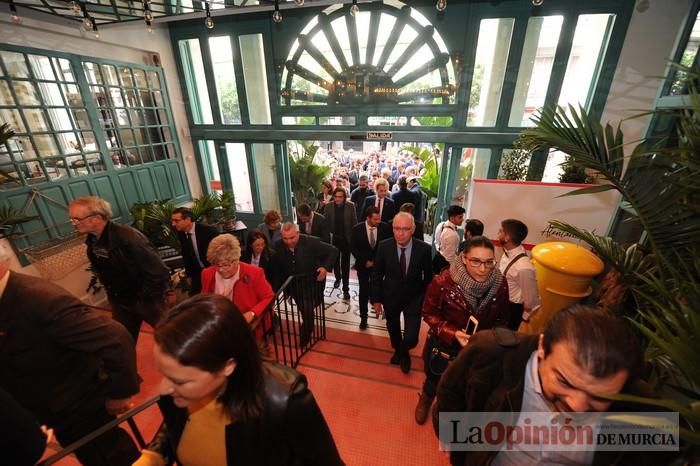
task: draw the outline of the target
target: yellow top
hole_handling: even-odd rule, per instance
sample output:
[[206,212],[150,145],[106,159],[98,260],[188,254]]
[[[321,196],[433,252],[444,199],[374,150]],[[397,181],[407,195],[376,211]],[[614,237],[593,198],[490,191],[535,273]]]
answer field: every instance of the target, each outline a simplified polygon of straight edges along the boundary
[[177,448],[177,456],[180,463],[186,466],[226,466],[226,451],[225,428],[230,422],[230,418],[223,410],[221,405],[214,399],[200,409],[190,415]]
[[601,259],[588,250],[575,244],[566,242],[546,242],[538,245],[533,248],[532,253],[533,260],[540,263],[544,267],[558,271],[561,273],[579,276],[595,276],[603,271],[604,265]]

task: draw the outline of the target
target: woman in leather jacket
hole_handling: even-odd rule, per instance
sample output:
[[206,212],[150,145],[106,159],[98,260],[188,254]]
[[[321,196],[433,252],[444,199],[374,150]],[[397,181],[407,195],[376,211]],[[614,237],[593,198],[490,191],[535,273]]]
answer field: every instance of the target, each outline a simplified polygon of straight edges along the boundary
[[328,466],[343,465],[326,422],[307,385],[305,377],[292,369],[262,362],[255,340],[244,318],[231,301],[217,295],[198,295],[182,303],[172,310],[155,329],[154,361],[163,374],[159,404],[165,420],[155,438],[142,453],[135,466],[177,464],[185,466],[296,466],[309,465]]
[[424,423],[435,395],[438,382],[447,365],[467,343],[469,338],[465,330],[472,315],[478,320],[478,330],[488,329],[499,326],[507,326],[510,312],[507,282],[499,272],[492,242],[484,236],[475,236],[465,242],[464,250],[451,264],[449,268],[444,268],[440,274],[435,276],[426,291],[422,309],[423,318],[430,328],[423,354],[426,377],[415,413],[416,421],[420,424]]

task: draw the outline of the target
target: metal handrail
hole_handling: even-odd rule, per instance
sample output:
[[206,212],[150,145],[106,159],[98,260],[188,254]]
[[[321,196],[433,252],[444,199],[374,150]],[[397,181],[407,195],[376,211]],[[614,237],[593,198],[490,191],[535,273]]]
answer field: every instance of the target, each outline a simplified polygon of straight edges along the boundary
[[37,466],[48,466],[55,463],[84,445],[113,428],[126,421],[135,437],[140,448],[144,448],[146,444],[133,418],[137,414],[143,411],[159,401],[160,396],[156,396],[133,408],[125,413],[121,416],[113,420],[62,449],[53,455],[38,463]]

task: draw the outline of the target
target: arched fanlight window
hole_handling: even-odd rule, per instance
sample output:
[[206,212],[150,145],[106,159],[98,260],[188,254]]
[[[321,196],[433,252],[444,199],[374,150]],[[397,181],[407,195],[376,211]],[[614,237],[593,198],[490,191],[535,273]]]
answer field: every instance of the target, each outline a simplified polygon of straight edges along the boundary
[[281,83],[281,105],[346,105],[392,103],[405,104],[453,104],[456,90],[454,69],[446,45],[433,25],[418,11],[398,1],[388,1],[384,4],[367,4],[355,15],[350,14],[350,6],[334,5],[310,20],[293,45],[284,66]]

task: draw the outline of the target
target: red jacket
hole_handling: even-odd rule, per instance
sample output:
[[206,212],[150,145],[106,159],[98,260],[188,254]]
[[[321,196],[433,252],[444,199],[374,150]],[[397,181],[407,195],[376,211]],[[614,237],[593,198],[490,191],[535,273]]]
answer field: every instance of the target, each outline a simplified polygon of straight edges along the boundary
[[[239,280],[234,284],[233,297],[233,302],[242,314],[251,311],[258,317],[260,316],[273,298],[275,294],[265,276],[264,270],[259,267],[241,262],[239,264]],[[201,276],[202,280],[202,294],[209,293],[214,293],[216,280],[216,266],[211,266],[202,270]],[[271,321],[271,314],[268,313],[265,320],[265,324],[258,327],[260,334],[262,331],[262,327],[269,330]]]
[[[456,283],[451,278],[449,268],[445,268],[439,275],[434,276],[426,291],[422,309],[423,318],[430,327],[430,331],[439,337],[440,342],[450,347],[454,342],[454,332],[465,328],[473,310]],[[499,326],[508,326],[510,312],[509,297],[507,282],[504,278],[500,287],[492,301],[478,315],[473,314],[479,320],[478,330],[487,329]]]

